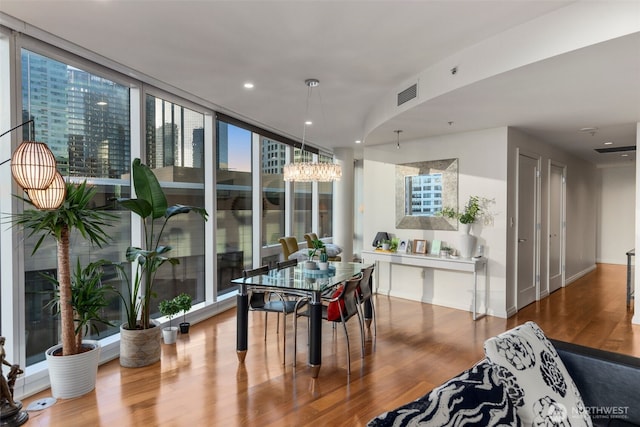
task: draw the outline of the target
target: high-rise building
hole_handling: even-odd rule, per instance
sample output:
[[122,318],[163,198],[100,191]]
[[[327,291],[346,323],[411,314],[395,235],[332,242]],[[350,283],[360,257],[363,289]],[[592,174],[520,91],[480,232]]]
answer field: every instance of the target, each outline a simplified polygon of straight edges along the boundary
[[118,178],[129,171],[130,156],[129,151],[130,142],[129,127],[128,88],[106,79],[32,52],[22,49],[23,115],[34,119],[36,134],[34,138],[48,144],[57,159],[60,172],[65,175],[83,177]]

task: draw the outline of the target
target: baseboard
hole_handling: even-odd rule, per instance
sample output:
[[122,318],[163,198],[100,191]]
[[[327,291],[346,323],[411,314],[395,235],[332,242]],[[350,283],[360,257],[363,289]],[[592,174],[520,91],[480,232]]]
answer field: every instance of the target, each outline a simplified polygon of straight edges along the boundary
[[565,277],[565,286],[566,286],[584,276],[589,273],[593,271],[597,268],[597,264],[593,264],[593,265],[569,277]]

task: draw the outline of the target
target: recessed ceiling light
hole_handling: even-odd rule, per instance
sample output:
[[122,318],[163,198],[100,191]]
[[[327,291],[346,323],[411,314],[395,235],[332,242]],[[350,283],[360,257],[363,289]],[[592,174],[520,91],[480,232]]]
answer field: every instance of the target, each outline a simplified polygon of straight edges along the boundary
[[613,145],[613,142],[609,141],[605,142],[604,141],[604,145]]
[[305,120],[305,125],[311,125],[313,124],[312,121],[307,120],[306,122]]
[[356,140],[355,142],[356,144],[360,144],[361,142],[361,140]]
[[597,127],[585,127],[578,130],[582,133],[588,133],[592,135],[590,136],[594,136],[597,133],[598,129]]
[[96,104],[99,106],[103,106],[107,105],[107,102],[103,100],[102,101],[98,101]]
[[628,157],[629,155],[625,153],[626,154],[621,154],[621,157]]
[[250,82],[246,82],[245,84],[244,82],[244,88],[249,89],[250,89],[254,88],[254,84]]

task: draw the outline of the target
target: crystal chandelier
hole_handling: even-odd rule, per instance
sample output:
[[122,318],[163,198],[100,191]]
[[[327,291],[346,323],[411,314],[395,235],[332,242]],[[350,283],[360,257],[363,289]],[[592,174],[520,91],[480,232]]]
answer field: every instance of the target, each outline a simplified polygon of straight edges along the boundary
[[[340,180],[342,173],[340,165],[334,163],[320,162],[311,162],[302,160],[296,163],[295,159],[290,163],[284,166],[284,181],[311,182],[330,182]],[[312,88],[319,86],[319,80],[315,79],[308,79],[304,81],[308,88],[308,92],[306,108],[306,114],[308,114]],[[307,123],[305,123],[303,130],[302,142],[300,150],[302,158],[304,155],[304,147]]]

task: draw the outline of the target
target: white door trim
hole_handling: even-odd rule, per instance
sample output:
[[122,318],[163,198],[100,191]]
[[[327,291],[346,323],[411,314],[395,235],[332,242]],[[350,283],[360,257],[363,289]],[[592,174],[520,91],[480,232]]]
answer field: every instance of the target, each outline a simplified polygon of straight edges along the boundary
[[516,181],[519,185],[516,185],[516,198],[515,202],[516,210],[515,214],[516,220],[516,233],[514,233],[515,260],[514,277],[514,287],[515,305],[516,311],[520,309],[518,300],[519,290],[518,282],[519,264],[518,241],[519,237],[517,232],[520,222],[519,202],[520,202],[519,186],[520,178],[520,157],[523,156],[531,158],[537,163],[536,167],[537,171],[535,183],[534,198],[534,215],[535,229],[533,246],[534,258],[534,267],[536,300],[540,300],[540,244],[541,222],[540,224],[541,212],[540,204],[541,196],[541,164],[542,160],[540,155],[536,153],[518,148],[516,150]]

